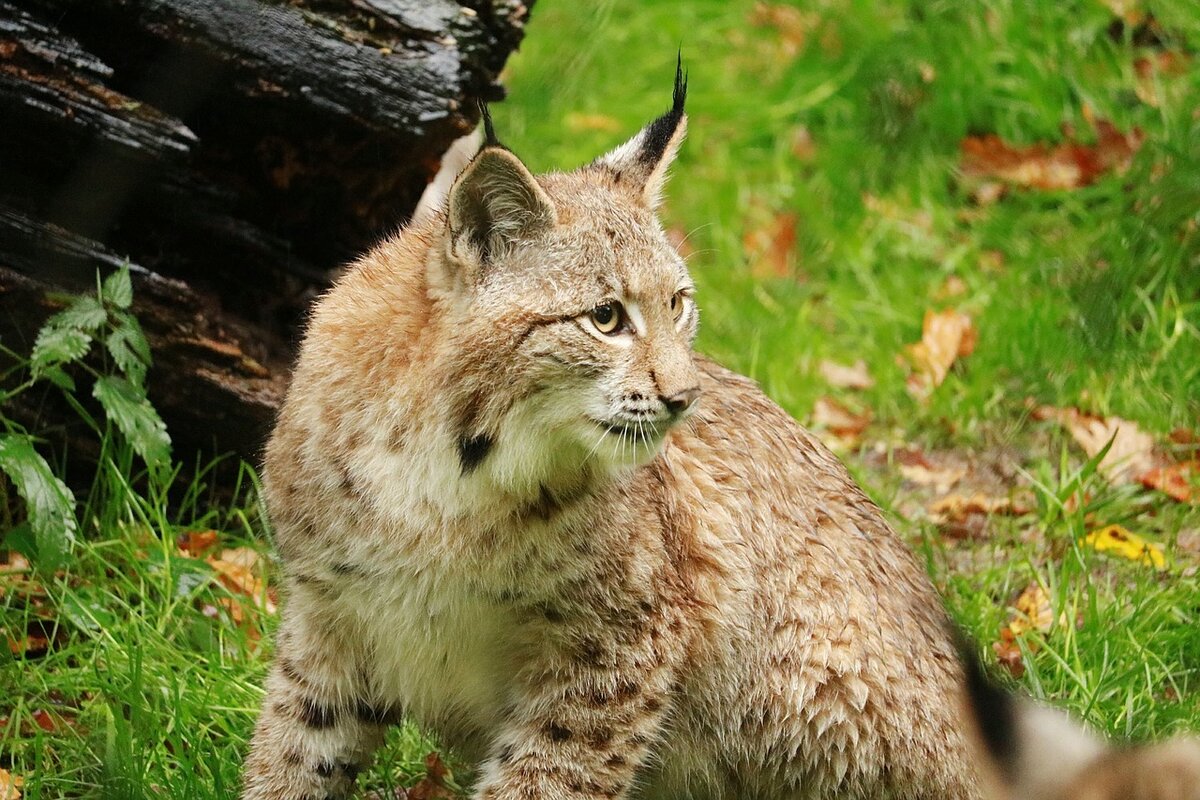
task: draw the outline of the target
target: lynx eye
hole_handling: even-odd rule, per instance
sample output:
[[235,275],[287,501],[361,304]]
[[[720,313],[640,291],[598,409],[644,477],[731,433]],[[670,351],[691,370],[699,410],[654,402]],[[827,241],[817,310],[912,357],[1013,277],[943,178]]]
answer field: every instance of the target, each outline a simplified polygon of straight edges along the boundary
[[679,321],[682,316],[685,304],[684,300],[685,296],[683,291],[679,291],[674,294],[670,301],[670,310],[675,321]]
[[601,333],[610,334],[615,332],[621,327],[622,319],[622,309],[619,303],[609,302],[596,307],[590,313],[590,318],[594,325]]

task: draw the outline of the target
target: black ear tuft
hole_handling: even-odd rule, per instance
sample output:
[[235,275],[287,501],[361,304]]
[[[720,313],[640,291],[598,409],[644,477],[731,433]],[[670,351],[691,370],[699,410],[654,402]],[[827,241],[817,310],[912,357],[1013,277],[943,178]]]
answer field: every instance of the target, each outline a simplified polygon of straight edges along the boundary
[[683,113],[685,106],[688,82],[688,77],[682,68],[682,55],[681,49],[677,51],[677,64],[673,94],[673,104],[672,113],[679,115]]
[[677,55],[677,63],[673,93],[672,109],[656,119],[646,127],[638,154],[638,160],[645,164],[657,164],[662,158],[684,115],[688,81],[687,75],[682,69],[681,50]]
[[485,135],[483,147],[502,146],[496,136],[493,123],[487,103],[485,101],[479,100],[479,107]]
[[672,108],[640,130],[635,136],[594,161],[589,167],[608,172],[614,187],[620,187],[622,191],[632,191],[639,202],[653,210],[661,204],[662,192],[670,165],[674,161],[687,129],[687,118],[685,108],[688,80],[683,70],[681,54],[677,58]]
[[959,634],[958,648],[963,667],[968,699],[980,737],[1000,771],[1007,778],[1011,778],[1016,766],[1018,754],[1018,736],[1016,721],[1016,700],[1011,693],[996,685],[986,673],[974,647],[963,635]]

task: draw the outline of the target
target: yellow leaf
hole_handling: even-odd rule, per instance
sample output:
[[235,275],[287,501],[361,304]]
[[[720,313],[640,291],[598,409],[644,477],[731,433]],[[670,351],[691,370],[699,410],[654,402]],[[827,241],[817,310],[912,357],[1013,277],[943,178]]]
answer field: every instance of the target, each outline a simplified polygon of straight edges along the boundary
[[1054,620],[1053,610],[1049,596],[1039,584],[1031,583],[1016,600],[1014,606],[1015,611],[1007,626],[1014,636],[1018,636],[1030,630],[1037,630],[1043,633],[1050,633]]
[[1159,570],[1165,570],[1166,564],[1162,546],[1148,541],[1119,525],[1113,524],[1092,531],[1085,537],[1084,542],[1099,552],[1115,555],[1129,560],[1148,564]]
[[22,777],[10,774],[7,770],[0,768],[0,800],[18,800],[22,797],[19,788],[23,785],[24,781]]

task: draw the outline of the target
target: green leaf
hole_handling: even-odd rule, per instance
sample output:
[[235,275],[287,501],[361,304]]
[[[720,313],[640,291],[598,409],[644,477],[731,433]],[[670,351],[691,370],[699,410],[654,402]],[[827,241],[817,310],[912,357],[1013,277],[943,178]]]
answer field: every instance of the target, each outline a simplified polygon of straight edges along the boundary
[[32,563],[38,562],[37,540],[27,519],[10,530],[0,541],[9,549],[21,553]]
[[145,375],[151,360],[148,344],[136,320],[130,315],[122,313],[117,317],[117,323],[105,341],[106,348],[118,367],[135,386],[142,387]]
[[0,468],[12,481],[18,492],[26,500],[28,520],[36,542],[38,568],[46,572],[51,572],[63,563],[74,540],[76,530],[75,499],[69,488],[55,476],[47,463],[34,448],[29,436],[14,434],[0,435]]
[[122,309],[128,309],[132,303],[133,295],[129,269],[127,265],[114,272],[104,279],[101,290],[101,295],[104,301]]
[[46,367],[41,374],[55,385],[68,392],[73,392],[77,389],[73,378],[58,365],[53,365]]
[[152,364],[151,351],[140,324],[135,316],[127,312],[119,311],[113,314],[114,328],[126,331],[126,336],[130,345],[141,360],[148,365]]
[[97,634],[114,626],[117,621],[116,615],[108,608],[104,595],[94,587],[80,586],[62,597],[58,607],[60,613],[73,627],[86,634]]
[[67,328],[74,329],[94,334],[107,320],[107,312],[101,303],[94,295],[81,295],[73,299],[65,309],[50,317],[46,322],[44,327]]
[[127,438],[130,444],[149,466],[155,467],[167,464],[170,457],[170,440],[163,422],[144,394],[142,390],[124,378],[115,376],[105,376],[96,381],[92,395],[99,401],[107,416]]
[[88,352],[92,339],[90,334],[76,328],[52,326],[48,324],[40,330],[36,339],[30,361],[33,374],[39,378],[51,367],[79,360]]

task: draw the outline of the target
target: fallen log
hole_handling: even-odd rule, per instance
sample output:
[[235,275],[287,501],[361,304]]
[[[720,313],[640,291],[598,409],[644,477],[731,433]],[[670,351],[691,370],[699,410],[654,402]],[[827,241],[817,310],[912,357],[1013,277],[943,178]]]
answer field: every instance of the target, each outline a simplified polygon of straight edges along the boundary
[[341,265],[407,219],[448,145],[477,124],[477,102],[503,96],[496,76],[524,33],[529,4],[499,0],[0,0],[0,255],[0,342],[19,352],[54,307],[53,292],[94,287],[96,274],[130,262],[156,360],[149,389],[181,450],[230,451],[254,460],[282,391],[305,308]]

